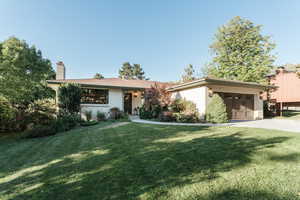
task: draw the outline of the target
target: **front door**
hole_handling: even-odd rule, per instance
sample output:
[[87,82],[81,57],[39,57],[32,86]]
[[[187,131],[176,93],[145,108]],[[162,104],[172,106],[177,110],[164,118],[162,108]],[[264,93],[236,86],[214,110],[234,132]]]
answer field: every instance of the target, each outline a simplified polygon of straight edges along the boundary
[[128,114],[132,114],[132,94],[130,93],[125,93],[124,96],[124,112]]

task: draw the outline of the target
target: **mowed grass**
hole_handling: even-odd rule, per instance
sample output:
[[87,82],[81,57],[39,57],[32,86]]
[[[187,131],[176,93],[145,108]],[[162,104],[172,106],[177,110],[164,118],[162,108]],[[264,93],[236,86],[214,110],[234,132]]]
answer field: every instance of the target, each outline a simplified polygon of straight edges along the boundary
[[21,140],[16,140],[5,138],[0,141],[0,199],[60,200],[75,199],[85,200],[96,199],[153,199],[188,200],[192,199],[239,200],[244,199],[267,200],[300,199],[300,134],[259,129],[224,127],[210,127],[162,126],[131,123],[124,126],[102,130],[100,125],[94,127],[82,128],[45,138]]

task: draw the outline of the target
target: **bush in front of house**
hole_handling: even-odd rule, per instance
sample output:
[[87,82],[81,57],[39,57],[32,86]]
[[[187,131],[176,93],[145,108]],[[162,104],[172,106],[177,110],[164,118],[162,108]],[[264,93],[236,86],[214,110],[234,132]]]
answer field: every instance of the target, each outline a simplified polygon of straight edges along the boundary
[[47,124],[45,125],[36,125],[34,126],[30,129],[24,132],[23,137],[24,138],[31,138],[44,137],[52,135],[54,135],[60,132],[64,132],[72,129],[76,127],[80,122],[80,115],[76,114],[66,114],[62,115],[59,115],[58,117]]
[[175,100],[170,104],[169,109],[175,113],[173,113],[174,121],[184,123],[194,123],[199,122],[199,113],[195,103],[192,102],[185,99],[179,99]]
[[90,121],[92,118],[92,111],[91,110],[87,110],[83,112],[85,113],[84,114],[86,118],[86,121]]
[[120,110],[118,107],[114,107],[110,109],[109,114],[109,118],[113,120],[117,120],[122,118],[124,115],[125,114],[121,111]]
[[158,119],[160,120],[158,121],[166,122],[170,122],[174,121],[175,117],[174,118],[173,112],[167,111],[163,111],[165,112],[161,112]]
[[206,121],[213,123],[224,123],[228,122],[228,115],[226,110],[226,106],[223,100],[218,94],[214,94],[211,99],[208,105],[206,115]]
[[30,104],[29,105],[25,112],[26,112],[25,119],[28,125],[29,124],[33,123],[35,125],[44,125],[48,124],[55,119],[56,119],[57,114],[57,110],[56,106],[55,101],[54,99],[40,99],[42,100],[37,100]]
[[15,121],[16,114],[16,110],[12,107],[8,100],[4,97],[0,96],[0,132],[10,131],[13,127],[12,126]]
[[103,121],[107,120],[106,119],[106,116],[104,112],[97,111],[97,120],[98,122]]
[[142,119],[152,119],[153,117],[152,116],[152,112],[151,111],[146,109],[145,106],[146,105],[144,105],[140,107],[139,110],[139,117]]
[[98,122],[94,120],[90,120],[92,121],[85,121],[80,123],[81,126],[92,126],[98,124]]
[[65,112],[70,113],[78,113],[80,110],[81,93],[81,89],[79,85],[78,84],[68,83],[69,84],[64,84],[59,87],[58,92],[58,104],[59,108]]

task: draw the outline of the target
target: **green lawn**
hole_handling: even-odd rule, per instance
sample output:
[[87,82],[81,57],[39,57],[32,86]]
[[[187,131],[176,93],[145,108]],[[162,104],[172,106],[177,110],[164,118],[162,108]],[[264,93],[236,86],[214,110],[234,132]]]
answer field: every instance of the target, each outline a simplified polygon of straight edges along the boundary
[[75,199],[87,200],[96,199],[154,199],[187,200],[194,199],[237,200],[246,199],[265,200],[300,199],[300,134],[249,128],[168,126],[148,125],[132,123],[124,126],[104,130],[100,130],[103,124],[91,127],[77,129],[46,138],[19,140],[4,138],[0,139],[0,199],[60,200]]

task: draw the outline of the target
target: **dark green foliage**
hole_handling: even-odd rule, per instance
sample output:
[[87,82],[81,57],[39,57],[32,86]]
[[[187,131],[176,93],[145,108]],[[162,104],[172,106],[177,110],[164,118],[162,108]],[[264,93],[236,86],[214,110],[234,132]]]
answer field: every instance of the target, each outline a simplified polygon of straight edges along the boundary
[[211,99],[208,105],[206,115],[206,119],[208,122],[215,123],[224,123],[228,122],[228,115],[226,109],[226,105],[225,105],[223,100],[218,94],[214,94]]
[[5,97],[0,96],[0,132],[9,131],[11,130],[15,122],[16,116],[16,111],[8,101]]
[[174,117],[173,112],[167,111],[163,111],[165,112],[161,112],[159,116],[159,121],[165,122],[169,122],[174,121],[175,118]]
[[189,64],[184,70],[184,73],[181,78],[181,82],[187,82],[192,81],[196,79],[195,71],[193,65]]
[[98,124],[98,122],[94,120],[90,120],[92,121],[85,121],[80,123],[81,126],[92,126]]
[[106,120],[106,116],[105,113],[98,111],[97,114],[97,121],[105,121]]
[[146,80],[149,79],[144,76],[145,73],[141,67],[141,65],[139,64],[133,64],[133,66],[128,62],[124,62],[120,70],[119,71],[119,78],[130,80],[130,79],[141,80]]
[[151,111],[146,109],[144,104],[141,108],[140,106],[139,113],[139,117],[142,119],[152,119],[153,117],[152,116],[152,112]]
[[57,110],[56,104],[54,99],[43,99],[41,100],[37,100],[30,104],[25,112],[26,112],[26,119],[25,119],[27,123],[28,124],[32,123],[36,125],[44,125],[48,124],[53,120],[56,118]]
[[187,99],[177,99],[170,104],[170,110],[174,112],[173,116],[175,121],[177,122],[188,123],[192,123],[199,122],[199,115],[198,110],[195,104],[191,101],[185,100]]
[[77,114],[64,114],[66,115],[62,115],[58,116],[58,118],[53,120],[49,122],[45,125],[36,125],[32,128],[24,132],[23,137],[25,138],[29,138],[44,137],[57,134],[57,133],[62,132],[68,131],[76,127],[80,122],[80,116]]
[[54,135],[57,133],[55,127],[53,126],[41,125],[39,125],[27,131],[26,130],[22,136],[24,138],[31,138],[44,137]]
[[199,122],[199,119],[196,113],[188,113],[190,114],[182,113],[174,113],[173,116],[176,121],[176,122],[185,123],[194,123]]
[[30,46],[24,41],[18,39],[14,37],[10,37],[10,38],[1,43],[0,44],[0,87],[1,95],[7,98],[12,105],[18,107],[16,106],[26,107],[27,105],[35,100],[45,98],[54,97],[54,91],[46,86],[46,79],[52,79],[55,77],[55,73],[51,66],[51,62],[47,59],[43,58],[41,51],[36,49],[34,46]]
[[90,121],[92,118],[92,111],[90,110],[88,110],[84,112],[85,116],[87,121]]
[[61,111],[68,113],[78,113],[80,110],[81,91],[81,89],[79,85],[77,84],[70,83],[62,85],[61,85],[58,90],[58,105]]
[[97,72],[94,76],[95,79],[103,79],[104,77],[102,74],[98,73]]
[[121,119],[124,115],[125,114],[121,111],[120,110],[118,107],[114,107],[110,109],[109,116],[110,119],[115,120]]
[[219,28],[215,36],[215,40],[211,46],[212,51],[215,55],[207,70],[209,75],[220,78],[231,79],[250,82],[266,83],[266,76],[273,67],[273,65],[275,58],[271,53],[275,46],[275,44],[271,42],[269,36],[263,36],[261,33],[261,25],[256,26],[250,21],[239,17],[235,17],[227,24]]

